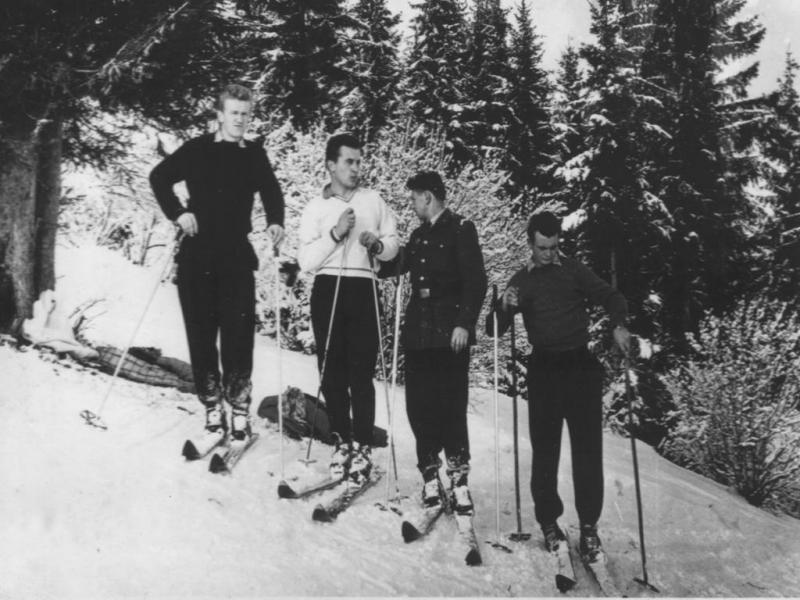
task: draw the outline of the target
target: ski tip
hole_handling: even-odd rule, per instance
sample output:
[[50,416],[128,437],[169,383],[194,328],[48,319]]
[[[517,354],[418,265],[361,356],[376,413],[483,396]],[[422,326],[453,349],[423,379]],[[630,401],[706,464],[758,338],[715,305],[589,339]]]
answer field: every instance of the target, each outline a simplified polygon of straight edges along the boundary
[[570,590],[576,585],[576,581],[568,577],[558,573],[555,577],[556,581],[556,586],[559,591],[563,593]]
[[186,440],[182,450],[182,454],[186,460],[196,460],[200,458],[200,454],[194,444],[191,440]]
[[471,566],[478,566],[482,565],[482,558],[478,550],[474,548],[470,549],[465,558],[466,565]]
[[292,488],[286,481],[281,481],[278,486],[278,497],[286,499],[297,499],[297,494]]
[[405,542],[408,543],[412,542],[420,538],[421,535],[418,529],[408,521],[403,521],[401,528],[402,535]]
[[227,473],[228,469],[226,464],[224,460],[220,455],[215,453],[212,457],[209,464],[209,471],[213,473]]
[[312,515],[312,520],[319,522],[329,523],[334,521],[334,517],[321,505],[315,508]]

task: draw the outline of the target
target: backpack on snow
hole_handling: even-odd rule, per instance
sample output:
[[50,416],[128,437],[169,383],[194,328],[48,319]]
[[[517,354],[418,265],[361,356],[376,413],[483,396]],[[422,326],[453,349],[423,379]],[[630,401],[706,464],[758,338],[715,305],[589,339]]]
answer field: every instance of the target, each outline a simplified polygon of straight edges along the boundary
[[[313,434],[314,438],[326,444],[332,445],[334,440],[331,429],[330,421],[325,404],[320,400],[318,405],[315,397],[302,391],[298,388],[289,386],[283,394],[283,421],[284,433],[295,440],[311,435],[311,423],[314,423]],[[257,415],[274,423],[278,423],[278,395],[264,397],[257,410]],[[386,447],[388,442],[386,430],[376,426],[373,431],[373,447]]]

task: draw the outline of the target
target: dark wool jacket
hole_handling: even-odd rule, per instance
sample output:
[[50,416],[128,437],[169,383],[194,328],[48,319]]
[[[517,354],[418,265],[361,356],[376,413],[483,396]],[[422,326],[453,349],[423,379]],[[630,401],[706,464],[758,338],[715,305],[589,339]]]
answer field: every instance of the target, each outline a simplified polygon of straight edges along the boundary
[[426,222],[413,231],[400,259],[399,272],[409,272],[412,292],[406,311],[402,338],[405,349],[416,349],[449,347],[454,328],[460,326],[469,331],[469,344],[475,344],[475,327],[487,289],[487,279],[475,224],[445,208],[432,226]]
[[[284,224],[284,200],[280,187],[261,143],[246,141],[239,143],[216,141],[214,133],[190,139],[158,164],[150,173],[150,182],[155,196],[165,215],[173,221],[186,211],[194,213],[198,223],[198,234],[183,241],[178,260],[181,264],[188,261],[226,266],[244,265],[256,270],[258,262],[247,236],[251,229],[251,215],[255,192],[259,193],[269,224]],[[184,208],[173,191],[174,184],[182,181],[186,183],[189,195],[188,206]]]

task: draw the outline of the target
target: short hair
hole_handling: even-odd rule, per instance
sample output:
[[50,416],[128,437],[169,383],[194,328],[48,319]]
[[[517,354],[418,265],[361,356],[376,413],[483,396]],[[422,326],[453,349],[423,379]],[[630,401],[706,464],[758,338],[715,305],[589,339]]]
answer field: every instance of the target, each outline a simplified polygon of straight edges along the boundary
[[355,135],[349,132],[342,132],[331,136],[327,142],[325,152],[325,160],[335,162],[337,161],[340,153],[340,150],[343,146],[360,150],[362,149],[362,143]]
[[529,221],[527,232],[529,240],[534,240],[536,231],[543,236],[550,237],[561,234],[561,223],[560,219],[550,212],[541,212],[532,215]]
[[445,187],[442,179],[438,172],[434,171],[419,171],[407,180],[406,187],[413,191],[429,191],[439,200],[444,202],[446,195]]
[[248,102],[252,102],[252,93],[250,89],[245,86],[238,84],[227,84],[218,95],[216,108],[220,111],[224,110],[224,103],[226,99],[234,99]]

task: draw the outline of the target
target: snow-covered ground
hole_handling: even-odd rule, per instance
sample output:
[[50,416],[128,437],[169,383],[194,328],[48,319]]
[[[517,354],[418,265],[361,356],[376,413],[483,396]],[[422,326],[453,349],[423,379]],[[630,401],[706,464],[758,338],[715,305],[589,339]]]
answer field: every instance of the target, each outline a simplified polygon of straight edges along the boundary
[[[79,416],[81,409],[98,410],[110,377],[50,359],[33,350],[23,352],[0,345],[2,423],[0,427],[0,598],[96,597],[425,596],[556,596],[549,560],[543,552],[527,486],[531,458],[525,425],[521,427],[523,530],[534,533],[527,543],[508,542],[507,535],[517,529],[514,507],[511,402],[502,397],[500,409],[501,492],[499,537],[514,550],[509,554],[482,543],[484,567],[466,567],[453,544],[456,529],[451,521],[442,521],[428,539],[405,546],[400,536],[400,518],[374,506],[390,492],[383,484],[363,497],[333,524],[312,523],[313,502],[278,500],[275,488],[281,477],[280,438],[275,428],[256,421],[263,438],[228,477],[209,473],[206,460],[187,464],[179,453],[185,439],[202,428],[203,412],[192,396],[119,380],[102,414],[110,429],[105,432],[88,427]],[[760,511],[718,484],[673,465],[639,443],[649,578],[665,596],[800,596],[800,521]],[[95,318],[87,332],[92,342],[124,345],[158,276],[157,269],[136,268],[110,252],[93,248],[58,249],[59,295],[67,311],[86,300],[103,299],[103,314]],[[599,530],[610,558],[610,571],[622,593],[631,596],[655,595],[632,581],[641,571],[630,441],[607,433],[605,441],[606,502]],[[496,541],[493,405],[491,392],[474,390],[470,417],[473,469],[470,480],[477,509],[476,528],[480,541]],[[135,342],[160,347],[166,355],[188,358],[175,287],[163,285]],[[396,407],[395,432],[400,492],[410,497],[420,492],[413,445],[400,389]],[[277,352],[272,340],[258,338],[254,379],[254,411],[261,397],[278,392]],[[285,478],[313,479],[325,471],[329,449],[315,443],[309,467],[296,460],[305,454],[305,442],[284,442]],[[317,379],[313,357],[283,352],[283,381],[315,394]],[[573,502],[568,451],[562,455],[561,492],[567,509],[562,521],[576,543],[577,525]],[[578,585],[568,596],[594,596],[599,590],[577,565]],[[378,386],[378,425],[387,425],[385,400]],[[520,402],[520,423],[527,423],[526,404]],[[375,453],[378,463],[386,464],[385,448]]]

